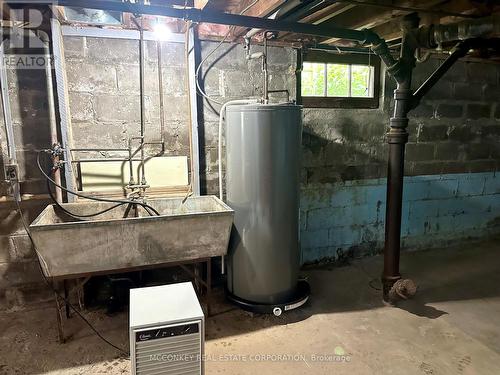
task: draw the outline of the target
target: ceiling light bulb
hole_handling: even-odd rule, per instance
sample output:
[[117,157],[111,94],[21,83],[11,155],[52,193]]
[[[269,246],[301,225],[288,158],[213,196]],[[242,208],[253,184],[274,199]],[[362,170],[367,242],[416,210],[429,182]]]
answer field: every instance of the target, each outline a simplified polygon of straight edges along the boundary
[[171,31],[165,24],[161,23],[156,23],[153,28],[153,30],[159,40],[167,40],[169,36],[171,33]]

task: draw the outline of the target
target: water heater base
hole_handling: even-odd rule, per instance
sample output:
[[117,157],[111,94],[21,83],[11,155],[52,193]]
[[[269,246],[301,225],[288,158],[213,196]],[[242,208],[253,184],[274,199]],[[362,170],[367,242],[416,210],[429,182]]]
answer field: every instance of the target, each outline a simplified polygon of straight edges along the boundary
[[297,285],[295,292],[288,302],[277,304],[266,304],[253,302],[242,299],[234,295],[228,291],[226,291],[227,298],[233,303],[245,311],[262,314],[273,314],[277,316],[281,315],[284,312],[298,308],[306,303],[310,294],[310,287],[307,281],[303,280],[300,280]]

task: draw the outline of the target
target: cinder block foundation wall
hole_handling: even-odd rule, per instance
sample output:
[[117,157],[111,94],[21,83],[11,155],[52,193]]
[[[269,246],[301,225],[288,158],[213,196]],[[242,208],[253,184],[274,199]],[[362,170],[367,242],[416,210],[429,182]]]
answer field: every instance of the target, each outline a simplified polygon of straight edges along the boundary
[[[46,186],[36,166],[36,157],[38,150],[46,148],[50,145],[50,127],[46,85],[46,76],[44,70],[17,70],[7,69],[9,99],[11,108],[19,176],[22,181],[21,186],[21,191],[26,197],[21,204],[26,220],[30,224],[49,202],[45,196]],[[4,163],[8,162],[7,151],[7,146],[3,116],[0,116],[0,166],[1,170],[0,187],[0,310],[14,308],[28,304],[46,300],[50,298],[50,294],[43,286],[37,263],[28,237],[23,228],[21,219],[17,212],[15,203],[10,199],[9,186],[3,179],[3,169]]]
[[[500,160],[500,64],[459,61],[427,95],[420,106],[411,112],[409,129],[410,137],[406,153],[402,235],[404,248],[434,247],[470,238],[477,238],[500,232],[500,177],[497,172]],[[304,109],[303,165],[304,179],[301,198],[302,220],[302,261],[306,263],[333,259],[347,254],[355,256],[379,252],[383,248],[386,192],[387,145],[385,137],[392,106],[393,80],[385,76],[380,108],[375,110]],[[443,60],[434,58],[417,66],[414,76],[414,88],[418,87]]]
[[[403,235],[405,247],[425,247],[499,231],[500,179],[496,173],[500,159],[499,65],[460,62],[429,95],[411,117],[407,156]],[[392,81],[386,78],[380,108],[375,110],[304,109],[303,160],[301,191],[301,219],[302,261],[306,263],[334,259],[341,254],[361,255],[379,251],[383,244],[387,147],[384,138],[391,107]],[[138,41],[64,37],[74,143],[81,147],[124,147],[129,136],[139,133]],[[8,72],[19,162],[23,179],[22,192],[33,196],[22,204],[30,223],[48,202],[44,196],[46,187],[34,163],[37,150],[48,147],[50,141],[45,83],[45,75],[40,71]],[[7,185],[0,184],[0,309],[12,308],[50,298],[41,281],[28,238],[15,211],[15,205],[8,201]],[[241,45],[224,44],[217,52],[208,58],[201,73],[206,93],[220,101],[250,96],[261,96],[262,76],[260,61],[247,61]],[[188,155],[188,118],[184,45],[176,43],[164,43],[163,57],[167,155]],[[201,110],[199,129],[201,184],[202,194],[216,194],[218,190],[217,130],[219,105],[205,101]],[[296,50],[273,47],[269,50],[270,89],[289,89],[292,98],[296,98],[295,85]],[[157,60],[155,43],[148,42],[146,50],[147,139],[154,140],[159,137]],[[417,67],[416,80],[421,82],[441,61],[433,59]],[[201,42],[201,59],[218,43]],[[0,132],[3,161],[6,157],[3,125]],[[256,45],[252,51],[262,50]]]
[[[477,238],[500,231],[500,178],[497,173],[500,160],[500,64],[461,61],[455,65],[412,113],[409,126],[410,138],[406,154],[406,171],[402,235],[404,248],[434,247],[470,238]],[[386,194],[387,146],[385,137],[392,109],[394,84],[391,78],[384,75],[381,79],[382,92],[379,109],[330,109],[304,108],[303,156],[301,192],[301,242],[303,263],[334,260],[341,256],[358,256],[377,253],[383,249]],[[207,94],[223,102],[232,99],[261,94],[262,84],[259,62],[247,62],[241,45],[225,45],[208,60],[203,74]],[[218,104],[204,104],[204,112],[204,164],[206,193],[216,194],[218,190],[216,146]],[[270,53],[270,81],[272,89],[288,89],[295,99],[296,70],[296,51],[286,48],[271,48]],[[417,66],[414,76],[414,87],[418,87],[441,63],[443,59],[433,58]],[[202,43],[203,58],[217,43]]]
[[[128,138],[140,136],[139,46],[139,41],[109,38],[83,37],[64,37],[64,44],[74,148],[96,147],[127,147]],[[164,156],[181,155],[189,156],[189,111],[186,84],[185,52],[183,43],[162,42],[161,56],[163,85],[165,126],[163,135],[166,143]],[[157,42],[147,41],[145,45],[145,141],[161,141]],[[162,146],[149,146],[149,152],[153,154],[160,151]],[[95,157],[96,155],[82,154],[86,157]]]
[[[200,120],[200,166],[202,185],[202,193],[213,194],[218,194],[218,167],[217,144],[220,104],[234,99],[261,98],[263,89],[263,74],[261,68],[261,59],[248,61],[245,56],[245,51],[241,44],[233,44],[225,43],[208,57],[200,72],[201,84],[207,95],[211,97],[217,102],[204,100],[201,107]],[[269,78],[269,90],[288,90],[292,99],[296,97],[295,90],[296,52],[293,48],[268,47]],[[218,44],[214,42],[202,42],[200,60],[205,59]],[[272,98],[277,101],[286,99],[286,94],[275,94]],[[261,46],[251,46],[251,52],[258,52],[263,50]],[[223,138],[223,153],[225,153],[225,144]],[[225,164],[222,171],[225,172]]]

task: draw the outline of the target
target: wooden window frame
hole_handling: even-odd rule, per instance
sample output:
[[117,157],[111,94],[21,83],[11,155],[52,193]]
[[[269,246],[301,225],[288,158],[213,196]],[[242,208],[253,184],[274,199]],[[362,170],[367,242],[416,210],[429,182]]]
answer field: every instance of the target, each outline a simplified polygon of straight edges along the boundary
[[373,87],[373,97],[335,97],[313,96],[302,96],[301,90],[302,88],[302,73],[300,76],[300,90],[297,91],[300,98],[300,102],[304,107],[315,108],[333,108],[374,109],[379,108],[380,84],[380,61],[379,57],[375,55],[357,54],[337,54],[321,51],[309,51],[303,55],[302,62],[360,65],[370,66],[374,68]]

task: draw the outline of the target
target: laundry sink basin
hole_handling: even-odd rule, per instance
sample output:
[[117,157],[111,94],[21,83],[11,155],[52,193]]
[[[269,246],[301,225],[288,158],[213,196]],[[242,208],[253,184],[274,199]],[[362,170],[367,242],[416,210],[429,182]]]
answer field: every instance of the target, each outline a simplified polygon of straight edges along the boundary
[[[161,216],[150,216],[142,208],[134,209],[125,205],[98,216],[79,220],[67,215],[55,205],[48,205],[30,226],[31,231],[45,275],[54,278],[68,278],[120,270],[131,270],[137,268],[218,256],[226,254],[234,211],[215,196],[189,197],[185,202],[180,198],[150,199],[147,203],[159,212]],[[98,212],[114,205],[116,203],[98,202],[68,203],[61,205],[73,213],[81,215]]]

